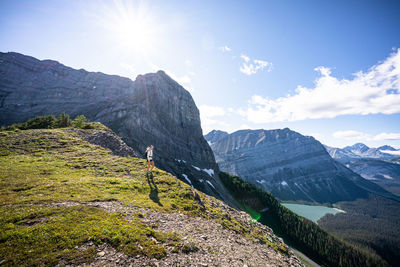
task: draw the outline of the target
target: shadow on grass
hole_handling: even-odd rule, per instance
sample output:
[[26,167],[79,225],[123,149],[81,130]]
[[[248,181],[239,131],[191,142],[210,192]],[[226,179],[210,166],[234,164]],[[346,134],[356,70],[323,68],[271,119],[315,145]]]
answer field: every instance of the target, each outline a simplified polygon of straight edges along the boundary
[[152,172],[146,174],[148,185],[149,183],[150,191],[149,198],[154,202],[161,206],[163,206],[158,196],[158,190],[157,186],[154,181]]

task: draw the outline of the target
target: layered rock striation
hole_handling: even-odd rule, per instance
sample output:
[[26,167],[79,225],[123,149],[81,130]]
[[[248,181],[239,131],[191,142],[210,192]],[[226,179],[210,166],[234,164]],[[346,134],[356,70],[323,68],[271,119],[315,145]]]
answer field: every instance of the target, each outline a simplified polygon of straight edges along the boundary
[[152,144],[155,148],[154,153],[155,162],[157,166],[176,175],[182,179],[189,180],[192,185],[205,192],[226,200],[228,195],[218,178],[218,168],[211,149],[203,137],[200,122],[199,112],[189,92],[172,79],[163,71],[138,76],[135,81],[115,75],[108,75],[98,72],[89,72],[82,69],[76,70],[51,60],[42,60],[16,53],[0,53],[0,125],[8,125],[25,121],[31,117],[50,114],[57,115],[65,111],[73,117],[82,114],[92,121],[98,121],[109,127],[129,145],[134,150],[136,154],[143,155],[146,147]]
[[225,136],[212,143],[211,147],[221,170],[240,176],[250,182],[266,190],[282,200],[305,201],[323,203],[333,203],[338,201],[351,200],[367,197],[369,192],[392,196],[392,195],[380,187],[364,179],[331,158],[321,143],[309,136],[304,136],[287,128],[274,130],[241,130]]

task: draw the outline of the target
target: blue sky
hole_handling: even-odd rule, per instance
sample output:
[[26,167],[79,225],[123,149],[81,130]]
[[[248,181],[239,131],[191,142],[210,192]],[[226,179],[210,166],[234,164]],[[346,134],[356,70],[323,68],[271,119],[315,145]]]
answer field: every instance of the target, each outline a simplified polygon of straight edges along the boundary
[[400,1],[281,1],[207,1],[203,0],[173,1],[73,1],[69,0],[47,1],[19,1],[1,0],[0,5],[0,52],[15,51],[42,59],[54,59],[68,66],[124,76],[134,79],[137,75],[162,69],[190,91],[201,113],[202,126],[205,133],[215,128],[232,132],[239,129],[271,129],[288,127],[306,135],[312,135],[325,144],[340,147],[362,141],[371,146],[390,144],[400,148],[400,32]]

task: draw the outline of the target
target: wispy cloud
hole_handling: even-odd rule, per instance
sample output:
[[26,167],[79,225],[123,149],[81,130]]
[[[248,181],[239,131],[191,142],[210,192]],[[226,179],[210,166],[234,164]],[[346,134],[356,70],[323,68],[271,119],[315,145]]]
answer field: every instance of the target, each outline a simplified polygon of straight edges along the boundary
[[202,105],[198,108],[200,109],[201,118],[211,118],[220,116],[224,116],[226,113],[225,109],[221,107],[217,106]]
[[370,138],[372,137],[368,134],[362,132],[351,130],[346,130],[344,131],[338,131],[333,133],[332,135],[334,138],[348,140],[363,141],[372,139]]
[[204,132],[207,132],[213,129],[213,126],[224,124],[224,122],[216,118],[224,116],[228,113],[227,112],[223,107],[216,106],[202,105],[200,107],[199,105],[201,123],[203,128]]
[[334,138],[347,140],[360,141],[383,141],[388,140],[386,141],[393,140],[400,140],[400,133],[385,133],[385,132],[374,135],[358,131],[350,130],[347,130],[343,131],[338,131],[333,133],[332,135]]
[[231,48],[225,45],[218,48],[218,49],[223,52],[230,52],[233,50]]
[[377,135],[374,138],[374,140],[379,140],[377,141],[384,140],[400,140],[400,133],[381,133]]
[[244,60],[242,61],[244,61],[240,67],[240,71],[245,74],[247,75],[251,75],[255,74],[259,71],[263,71],[264,69],[268,72],[272,71],[272,67],[273,67],[272,63],[268,62],[263,60],[255,59],[251,62],[251,59],[247,56],[243,54],[242,53],[240,57]]
[[247,56],[243,54],[242,53],[240,57],[246,62],[246,63],[250,61],[250,58]]
[[[332,76],[329,68],[323,67],[315,68],[321,75],[315,82],[315,88],[309,88],[298,86],[295,94],[275,99],[255,95],[250,99],[245,115],[249,121],[256,123],[260,123],[290,121],[321,118],[333,118],[340,115],[357,114],[363,115],[380,113],[385,114],[392,114],[400,112],[400,48],[384,61],[372,67],[366,72],[358,71],[352,79],[339,79]],[[245,71],[252,73],[251,68],[245,69]]]

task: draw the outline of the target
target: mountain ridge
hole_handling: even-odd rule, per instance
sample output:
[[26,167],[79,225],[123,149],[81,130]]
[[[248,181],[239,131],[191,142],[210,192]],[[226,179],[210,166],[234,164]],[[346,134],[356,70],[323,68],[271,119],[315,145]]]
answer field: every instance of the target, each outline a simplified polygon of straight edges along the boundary
[[0,53],[0,125],[8,125],[24,121],[32,117],[53,114],[57,115],[65,111],[72,116],[85,115],[89,120],[101,122],[110,128],[119,136],[139,155],[143,154],[148,145],[155,145],[154,156],[156,165],[184,180],[189,177],[195,187],[202,191],[222,199],[234,206],[234,201],[224,187],[218,176],[219,169],[211,149],[203,137],[200,121],[199,111],[190,93],[170,77],[163,71],[137,76],[135,81],[119,76],[73,69],[51,60],[39,60],[32,57],[16,53]]
[[393,155],[386,152],[383,148],[388,148],[387,151],[396,151],[395,149],[389,146],[384,146],[377,148],[371,148],[366,145],[362,143],[356,143],[356,144],[342,148],[331,147],[326,145],[325,146],[326,149],[331,156],[333,158],[343,163],[347,162],[354,159],[366,158],[371,159],[389,159],[397,157]]
[[228,135],[228,133],[224,131],[217,130],[213,130],[211,131],[205,135],[205,139],[211,144],[223,138]]
[[[370,148],[363,144],[354,144],[356,145],[346,147],[342,149],[325,146],[332,158],[342,163],[347,167],[364,178],[377,184],[393,194],[400,195],[400,165],[397,159],[399,158],[400,152],[394,148],[387,145],[376,148]],[[362,151],[356,148],[358,147],[363,147]]]
[[345,200],[353,200],[366,197],[371,192],[397,198],[380,187],[362,178],[358,175],[332,159],[321,144],[312,137],[303,135],[286,128],[271,130],[239,130],[210,145],[214,153],[221,170],[239,176],[248,181],[259,186],[282,200],[299,200],[322,203],[332,203]]
[[[290,249],[267,227],[256,222],[250,223],[251,217],[245,213],[233,209],[221,201],[196,190],[166,172],[156,168],[151,175],[146,175],[146,164],[144,160],[122,152],[124,156],[115,155],[126,150],[126,144],[110,130],[98,124],[90,124],[89,129],[64,128],[52,129],[0,130],[0,173],[2,193],[0,199],[0,230],[2,237],[0,248],[1,263],[6,266],[59,265],[81,265],[92,264],[98,266],[128,265],[139,266],[157,265],[161,266],[209,264],[230,265],[257,265],[267,262],[273,265],[290,266],[303,266]],[[234,256],[223,253],[234,249]],[[250,252],[253,257],[245,258]]]

